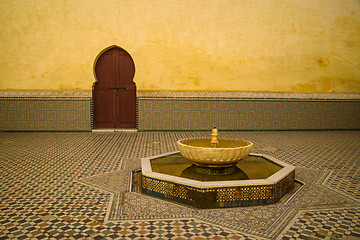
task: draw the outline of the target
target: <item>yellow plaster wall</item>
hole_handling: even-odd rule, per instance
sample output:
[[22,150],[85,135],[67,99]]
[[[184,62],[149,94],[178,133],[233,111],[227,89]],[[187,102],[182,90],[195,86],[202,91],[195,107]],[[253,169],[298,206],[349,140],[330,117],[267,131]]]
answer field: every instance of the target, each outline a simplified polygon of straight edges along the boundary
[[134,60],[136,68],[135,80],[138,90],[231,91],[285,92],[349,93],[360,93],[360,0],[294,0],[290,1],[272,0],[171,0],[156,0],[152,1],[132,0],[69,0],[57,1],[35,0],[0,0],[0,90],[90,90],[94,81],[93,69],[94,61],[99,52],[111,45],[117,45],[128,51]]

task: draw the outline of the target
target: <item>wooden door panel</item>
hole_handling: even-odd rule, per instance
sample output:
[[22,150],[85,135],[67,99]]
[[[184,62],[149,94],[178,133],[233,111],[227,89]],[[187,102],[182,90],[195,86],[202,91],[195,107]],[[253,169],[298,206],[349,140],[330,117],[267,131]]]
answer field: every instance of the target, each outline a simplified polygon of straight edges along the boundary
[[106,52],[99,58],[95,68],[95,71],[97,79],[98,79],[97,86],[110,87],[108,88],[114,87],[114,77],[116,69],[116,65],[114,64],[115,56],[114,52],[110,51]]
[[94,113],[94,128],[136,128],[136,86],[133,80],[135,69],[134,63],[130,55],[123,49],[115,47],[108,50],[99,57],[95,67],[95,73],[97,80],[94,87],[94,101],[93,105]]
[[94,127],[97,128],[114,128],[114,122],[116,115],[114,114],[116,114],[114,110],[115,108],[114,104],[115,100],[115,97],[113,93],[115,91],[112,89],[101,87],[97,87],[95,91],[94,98]]
[[133,81],[132,80],[134,77],[135,69],[134,64],[130,56],[127,54],[123,52],[120,52],[118,56],[119,66],[118,72],[119,70],[119,76],[117,79],[117,85],[120,87],[124,87],[128,86],[135,85]]
[[136,126],[136,108],[132,107],[135,105],[136,107],[136,90],[119,89],[118,92],[117,98],[117,102],[119,105],[117,108],[117,124],[116,122],[117,127],[122,128],[135,128]]

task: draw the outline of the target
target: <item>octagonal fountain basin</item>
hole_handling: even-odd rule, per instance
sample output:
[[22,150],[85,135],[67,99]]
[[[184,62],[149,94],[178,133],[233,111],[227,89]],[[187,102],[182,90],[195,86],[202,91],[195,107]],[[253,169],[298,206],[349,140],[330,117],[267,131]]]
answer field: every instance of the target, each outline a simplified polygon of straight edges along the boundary
[[249,154],[253,147],[253,143],[245,140],[222,138],[215,139],[219,141],[215,144],[211,142],[212,138],[189,138],[187,139],[182,139],[177,142],[180,152],[184,157],[192,162],[197,165],[211,167],[223,167],[230,166],[235,164],[242,159],[246,158]]
[[276,202],[290,190],[293,188],[295,180],[295,167],[294,167],[268,155],[251,153],[236,164],[230,167],[209,167],[196,165],[177,151],[141,159],[141,188],[142,193],[174,202],[201,209],[214,208],[239,207],[271,204]]

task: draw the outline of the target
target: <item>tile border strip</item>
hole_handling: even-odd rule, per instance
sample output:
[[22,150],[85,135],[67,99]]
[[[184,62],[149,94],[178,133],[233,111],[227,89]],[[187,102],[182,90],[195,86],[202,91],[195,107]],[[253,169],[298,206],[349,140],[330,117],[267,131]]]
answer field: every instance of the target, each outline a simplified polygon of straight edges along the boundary
[[234,98],[241,99],[245,98],[254,99],[301,99],[305,100],[310,99],[348,99],[360,99],[360,94],[344,94],[322,93],[286,93],[264,92],[229,92],[207,91],[151,91],[137,91],[137,97],[144,98]]
[[36,97],[34,98],[45,97],[57,97],[55,98],[64,97],[92,97],[92,92],[90,91],[39,91],[1,91],[0,89],[0,97],[12,98],[15,97],[31,98]]
[[[137,91],[137,97],[144,98],[234,98],[265,99],[336,99],[348,99],[346,100],[355,99],[360,100],[360,94],[334,93],[287,93],[265,92],[231,92],[209,91]],[[33,91],[10,91],[0,90],[0,97],[92,97],[92,91],[43,91],[39,90]]]

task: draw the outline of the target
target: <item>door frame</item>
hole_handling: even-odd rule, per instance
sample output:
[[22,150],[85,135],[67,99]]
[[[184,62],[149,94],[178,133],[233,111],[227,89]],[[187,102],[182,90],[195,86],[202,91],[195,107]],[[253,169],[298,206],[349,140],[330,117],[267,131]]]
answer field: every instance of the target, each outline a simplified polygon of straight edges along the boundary
[[[113,48],[117,48],[121,49],[127,53],[131,58],[133,62],[135,67],[135,71],[133,79],[135,78],[136,72],[136,68],[135,63],[132,56],[130,55],[128,51],[121,47],[117,45],[110,45],[99,52],[94,61],[93,66],[93,75],[95,80],[92,85],[92,89],[91,94],[92,92],[91,109],[91,127],[94,131],[94,117],[96,113],[95,109],[94,108],[94,90],[95,86],[98,81],[96,74],[96,65],[100,57],[107,51]],[[136,113],[136,117],[135,122],[136,120],[136,125],[135,129],[137,130],[138,126],[138,118],[137,99],[135,109]],[[136,88],[136,83],[133,81],[135,85]]]

